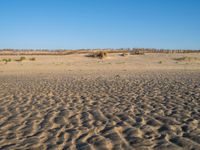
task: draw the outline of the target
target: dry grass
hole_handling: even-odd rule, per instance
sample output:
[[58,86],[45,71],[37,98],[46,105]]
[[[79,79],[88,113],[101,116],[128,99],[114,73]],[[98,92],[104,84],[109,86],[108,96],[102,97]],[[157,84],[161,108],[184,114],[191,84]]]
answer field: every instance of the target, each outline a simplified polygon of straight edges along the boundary
[[194,57],[190,57],[186,56],[184,57],[176,58],[173,60],[180,61],[191,61],[189,62],[194,61],[200,61],[200,58]]
[[121,53],[120,56],[128,56],[128,53]]
[[34,58],[29,58],[30,61],[35,61],[37,59],[33,57]]
[[131,50],[130,55],[144,55],[144,52],[142,51],[132,51]]
[[105,51],[101,51],[97,52],[94,52],[87,55],[85,56],[90,57],[98,58],[102,59],[107,57],[108,53]]
[[14,60],[20,62],[26,60],[26,57],[20,57],[19,59],[16,59]]

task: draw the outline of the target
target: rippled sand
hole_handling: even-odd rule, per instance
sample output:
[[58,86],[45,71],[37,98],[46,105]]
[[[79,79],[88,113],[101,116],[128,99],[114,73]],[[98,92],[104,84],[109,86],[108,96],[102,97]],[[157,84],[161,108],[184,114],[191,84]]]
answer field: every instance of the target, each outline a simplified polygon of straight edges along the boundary
[[[40,61],[40,71],[36,70],[37,62],[26,62],[19,64],[8,64],[0,67],[1,71],[0,80],[0,149],[87,149],[139,149],[137,150],[146,149],[200,149],[200,70],[196,69],[160,69],[166,66],[156,69],[150,63],[151,69],[131,69],[122,64],[117,65],[106,70],[105,65],[109,65],[106,59],[101,68],[97,65],[91,70],[83,67],[76,69],[76,62],[74,67],[66,70],[65,66],[60,66],[52,65],[47,71]],[[86,61],[81,64],[86,65],[91,62]],[[10,66],[15,65],[15,69]],[[32,68],[27,67],[32,65]]]

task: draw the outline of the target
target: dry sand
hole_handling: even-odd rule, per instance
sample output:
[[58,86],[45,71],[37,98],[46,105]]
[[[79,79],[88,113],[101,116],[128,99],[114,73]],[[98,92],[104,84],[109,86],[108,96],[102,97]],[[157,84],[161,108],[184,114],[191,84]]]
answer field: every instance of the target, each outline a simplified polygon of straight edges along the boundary
[[[200,150],[200,61],[184,61],[178,62],[173,59],[185,56],[200,58],[200,54],[151,54],[140,56],[132,56],[122,57],[117,54],[113,54],[104,60],[85,57],[81,55],[57,56],[34,56],[36,61],[11,62],[7,64],[0,62],[0,149],[87,149],[139,149],[183,149]],[[1,56],[0,59],[5,58],[17,58],[20,56]]]

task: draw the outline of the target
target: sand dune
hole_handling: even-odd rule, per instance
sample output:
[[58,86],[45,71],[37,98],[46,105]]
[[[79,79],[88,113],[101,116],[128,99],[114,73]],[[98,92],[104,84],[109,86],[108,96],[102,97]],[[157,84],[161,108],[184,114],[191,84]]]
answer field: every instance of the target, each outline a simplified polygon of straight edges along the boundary
[[[113,69],[107,70],[103,67],[97,67],[92,70],[86,70],[90,67],[76,68],[77,61],[71,71],[66,71],[64,66],[47,70],[42,64],[37,72],[35,68],[27,68],[28,64],[21,68],[20,65],[16,64],[17,68],[3,68],[0,77],[0,149],[86,149],[131,149],[171,149],[200,149],[200,70],[196,69],[192,70],[174,69],[154,69],[142,69],[138,70],[131,69],[122,64],[123,69],[117,65]],[[90,62],[92,58],[83,58],[89,60],[82,63],[83,66]],[[37,62],[26,62],[31,65]],[[44,70],[42,71],[42,65]]]

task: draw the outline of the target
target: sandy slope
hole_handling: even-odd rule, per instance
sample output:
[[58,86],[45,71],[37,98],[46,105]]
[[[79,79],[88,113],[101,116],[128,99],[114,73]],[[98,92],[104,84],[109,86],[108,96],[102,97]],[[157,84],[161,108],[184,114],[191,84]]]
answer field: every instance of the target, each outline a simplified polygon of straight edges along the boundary
[[[80,56],[69,56],[67,60],[65,56],[60,57],[52,56],[37,56],[36,62],[24,62],[20,63],[12,62],[6,65],[2,64],[0,66],[0,149],[107,149],[200,149],[200,71],[198,62],[194,62],[187,64],[184,62],[177,64],[170,58],[178,56],[162,56],[156,57],[155,54],[148,56],[139,56],[134,59],[128,56],[127,58],[115,57],[105,60],[99,64],[97,59],[87,58]],[[161,65],[156,62],[161,59],[167,61]],[[118,63],[122,61],[122,58],[125,63]],[[156,59],[152,61],[152,56]],[[72,64],[69,67],[70,60]]]

